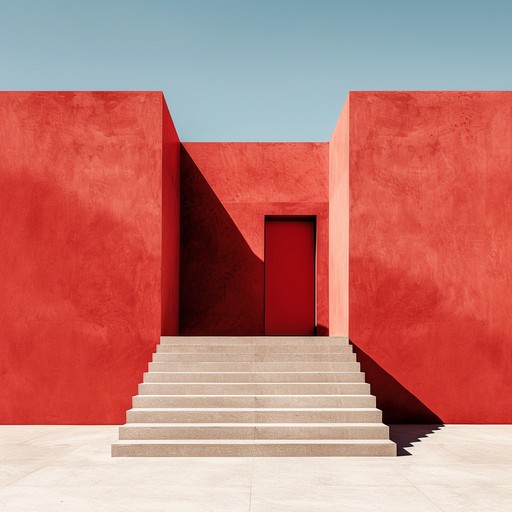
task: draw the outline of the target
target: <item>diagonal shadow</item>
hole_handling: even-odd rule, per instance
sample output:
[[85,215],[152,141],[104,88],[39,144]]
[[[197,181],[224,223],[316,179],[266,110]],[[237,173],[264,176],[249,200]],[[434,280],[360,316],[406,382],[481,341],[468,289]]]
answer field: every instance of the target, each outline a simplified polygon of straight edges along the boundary
[[404,449],[412,446],[412,442],[418,442],[429,434],[439,430],[443,425],[441,418],[437,415],[401,384],[364,351],[350,340],[367,381],[371,386],[372,392],[377,398],[377,407],[383,411],[383,423],[390,424],[390,437],[397,445],[397,455],[411,455]]
[[365,352],[350,339],[358,360],[361,364],[361,370],[365,373],[367,382],[372,386],[372,392],[377,396],[377,405],[383,412],[383,419],[386,423],[431,424],[438,424],[442,423],[441,418],[438,416],[409,391]]
[[181,200],[180,285],[180,335],[260,335],[264,332],[263,320],[264,296],[263,284],[264,266],[263,261],[255,255],[224,207],[185,148],[181,146]]

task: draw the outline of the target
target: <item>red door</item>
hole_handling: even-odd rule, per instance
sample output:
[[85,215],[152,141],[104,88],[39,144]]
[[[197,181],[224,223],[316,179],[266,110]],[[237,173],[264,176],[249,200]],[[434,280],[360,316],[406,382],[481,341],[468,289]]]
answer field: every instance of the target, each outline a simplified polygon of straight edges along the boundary
[[288,220],[266,219],[265,226],[265,335],[313,335],[315,331],[315,219],[292,219]]

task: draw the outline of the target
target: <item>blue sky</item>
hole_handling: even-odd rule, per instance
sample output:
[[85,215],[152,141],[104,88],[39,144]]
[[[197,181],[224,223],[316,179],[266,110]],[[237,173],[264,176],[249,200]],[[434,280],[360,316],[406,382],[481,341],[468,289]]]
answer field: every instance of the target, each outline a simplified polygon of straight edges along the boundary
[[512,2],[495,0],[473,1],[360,0],[356,1],[250,0],[88,0],[46,1],[0,0],[0,90],[163,90],[181,138],[185,141],[328,141],[349,90],[455,89],[498,90],[512,89]]

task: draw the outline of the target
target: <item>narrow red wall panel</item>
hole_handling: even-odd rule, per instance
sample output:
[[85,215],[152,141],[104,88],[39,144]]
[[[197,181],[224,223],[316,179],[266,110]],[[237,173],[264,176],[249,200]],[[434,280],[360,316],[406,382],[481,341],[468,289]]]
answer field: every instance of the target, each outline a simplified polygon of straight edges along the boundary
[[[2,330],[0,349],[0,423],[55,423],[66,424],[121,423],[160,335],[162,319],[160,306],[162,295],[162,95],[158,93],[4,93],[0,94],[0,298],[0,323]],[[177,173],[176,164],[167,166],[168,174]]]
[[329,333],[333,336],[348,336],[349,302],[349,181],[349,121],[350,103],[347,99],[329,144]]
[[512,358],[512,303],[510,296],[512,281],[512,204],[512,92],[440,92],[370,93],[350,94],[350,337],[362,353],[363,366],[389,421],[429,421],[433,418],[450,423],[508,423],[512,421],[512,374],[509,369]]
[[184,143],[181,157],[181,213],[182,219],[180,289],[180,332],[186,335],[260,335],[264,333],[264,227],[265,215],[309,215],[317,217],[317,317],[319,334],[327,334],[328,328],[328,143]]
[[265,222],[265,335],[315,335],[315,221],[298,219],[288,220],[281,220],[273,219]]
[[162,128],[162,217],[161,228],[162,232],[161,295],[161,316],[162,320],[161,335],[177,335],[179,328],[179,275],[180,233],[180,142],[165,100],[162,98],[163,113]]

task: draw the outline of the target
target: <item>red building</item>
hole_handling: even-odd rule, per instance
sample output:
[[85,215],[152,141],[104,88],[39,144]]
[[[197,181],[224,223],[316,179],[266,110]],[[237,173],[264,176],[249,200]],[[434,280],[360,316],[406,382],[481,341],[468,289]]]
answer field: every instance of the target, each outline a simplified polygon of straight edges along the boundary
[[512,92],[351,92],[329,143],[181,143],[161,92],[8,92],[0,94],[0,324],[2,328],[0,372],[2,394],[0,420],[4,424],[46,423],[79,424],[121,423],[161,335],[243,335],[290,334],[349,336],[387,422],[508,423],[512,421],[512,260]]

